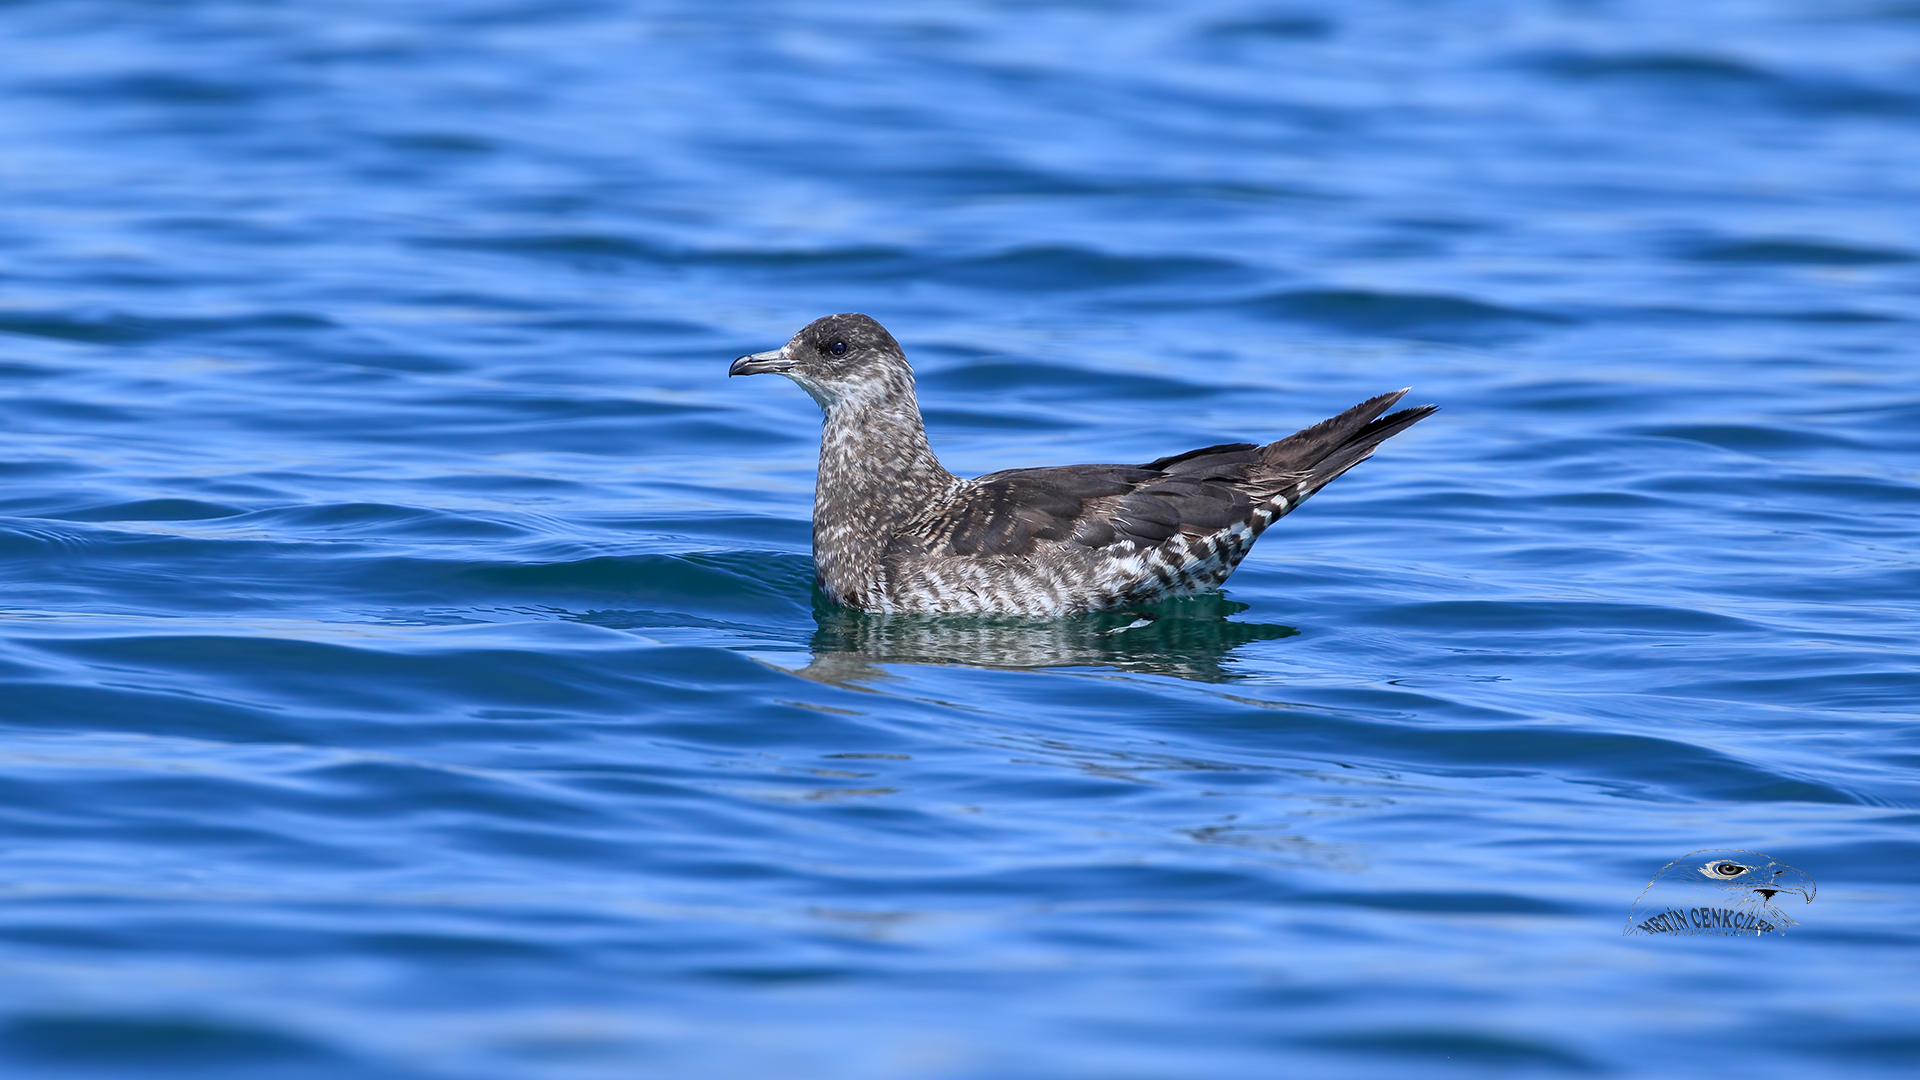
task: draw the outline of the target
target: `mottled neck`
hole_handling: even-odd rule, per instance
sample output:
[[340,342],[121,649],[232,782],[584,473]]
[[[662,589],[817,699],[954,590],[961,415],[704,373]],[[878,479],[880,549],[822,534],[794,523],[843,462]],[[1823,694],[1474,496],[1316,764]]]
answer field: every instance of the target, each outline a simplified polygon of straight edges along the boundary
[[816,489],[813,538],[816,573],[822,589],[840,603],[870,608],[878,605],[882,581],[881,553],[903,525],[951,492],[958,479],[941,466],[928,443],[910,375],[900,374],[876,385],[823,404],[825,412]]

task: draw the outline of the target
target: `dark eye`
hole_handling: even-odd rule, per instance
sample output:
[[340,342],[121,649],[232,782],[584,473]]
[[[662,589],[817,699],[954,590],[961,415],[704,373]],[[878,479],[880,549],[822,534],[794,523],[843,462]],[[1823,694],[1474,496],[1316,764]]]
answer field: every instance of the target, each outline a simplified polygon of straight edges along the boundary
[[1729,877],[1741,875],[1749,868],[1729,862],[1721,862],[1714,867],[1714,871],[1720,875]]
[[848,347],[846,342],[842,340],[834,340],[828,348],[832,354],[837,356],[844,355],[847,351]]

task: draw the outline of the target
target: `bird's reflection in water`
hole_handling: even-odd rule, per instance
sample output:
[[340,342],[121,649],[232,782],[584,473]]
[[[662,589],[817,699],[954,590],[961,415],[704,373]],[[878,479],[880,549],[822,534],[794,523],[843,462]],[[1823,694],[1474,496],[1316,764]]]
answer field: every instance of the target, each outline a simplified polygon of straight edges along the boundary
[[816,602],[817,628],[811,640],[812,661],[797,674],[819,681],[842,685],[882,678],[881,664],[924,664],[1016,669],[1096,667],[1221,683],[1241,676],[1224,663],[1231,651],[1250,642],[1292,637],[1299,631],[1289,626],[1229,621],[1228,617],[1249,607],[1214,593],[1124,611],[1042,621],[978,616],[874,615]]

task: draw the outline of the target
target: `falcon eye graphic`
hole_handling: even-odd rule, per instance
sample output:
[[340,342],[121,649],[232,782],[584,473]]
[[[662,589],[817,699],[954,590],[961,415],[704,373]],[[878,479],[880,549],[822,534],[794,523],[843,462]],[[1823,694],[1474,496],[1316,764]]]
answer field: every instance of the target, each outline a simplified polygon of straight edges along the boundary
[[1730,849],[1710,849],[1690,853],[1667,864],[1654,876],[1633,906],[1624,933],[1630,936],[1757,936],[1781,934],[1796,921],[1777,905],[1794,893],[1810,904],[1817,890],[1812,879],[1800,871],[1759,852]]

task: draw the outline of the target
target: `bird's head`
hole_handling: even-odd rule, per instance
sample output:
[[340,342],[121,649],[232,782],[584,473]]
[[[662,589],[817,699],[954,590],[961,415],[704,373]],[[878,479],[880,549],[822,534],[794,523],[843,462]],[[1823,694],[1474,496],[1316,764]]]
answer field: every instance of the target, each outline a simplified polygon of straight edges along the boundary
[[1799,870],[1759,853],[1734,849],[1710,849],[1689,854],[1664,868],[1655,881],[1709,888],[1742,896],[1756,894],[1770,904],[1781,893],[1797,893],[1807,902],[1812,902],[1817,888],[1812,879]]
[[827,411],[841,404],[880,397],[904,388],[911,392],[912,372],[899,345],[886,329],[865,314],[846,313],[822,317],[807,325],[780,349],[738,357],[729,368],[729,376],[768,373],[783,374],[801,386]]

